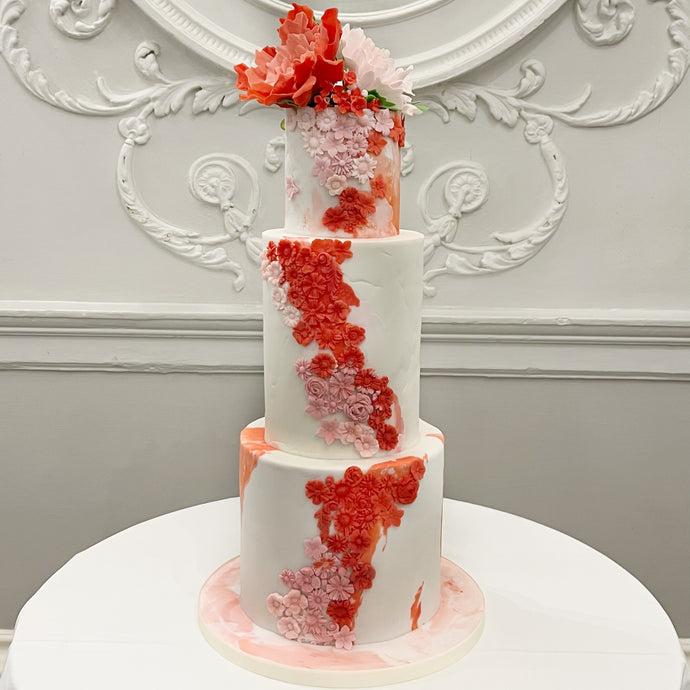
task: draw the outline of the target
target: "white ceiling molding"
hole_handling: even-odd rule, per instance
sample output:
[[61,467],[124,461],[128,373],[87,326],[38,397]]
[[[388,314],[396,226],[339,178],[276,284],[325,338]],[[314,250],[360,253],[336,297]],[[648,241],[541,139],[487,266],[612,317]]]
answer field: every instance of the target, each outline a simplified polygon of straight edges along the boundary
[[[395,56],[399,65],[415,65],[412,76],[416,88],[433,84],[462,74],[484,63],[507,49],[533,31],[568,0],[494,0],[489,10],[479,11],[461,0],[368,0],[352,3],[350,10],[338,13],[342,21],[368,28],[395,23],[399,32],[414,32],[413,23],[421,15],[438,15],[437,30],[428,35],[428,44],[413,53]],[[252,63],[255,51],[264,46],[245,39],[255,25],[274,28],[277,24],[277,17],[286,13],[292,4],[278,0],[233,0],[232,7],[227,3],[210,4],[204,0],[133,0],[139,7],[162,27],[195,52],[230,70],[239,62]],[[454,12],[453,26],[446,26],[447,8]],[[322,9],[333,4],[330,0]],[[321,5],[312,3],[317,10]]]

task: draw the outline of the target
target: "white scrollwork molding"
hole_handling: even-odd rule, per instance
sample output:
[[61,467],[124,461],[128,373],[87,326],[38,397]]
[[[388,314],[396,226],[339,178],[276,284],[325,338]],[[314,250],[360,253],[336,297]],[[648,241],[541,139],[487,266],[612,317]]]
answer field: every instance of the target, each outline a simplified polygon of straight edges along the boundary
[[52,21],[59,30],[68,37],[80,39],[90,38],[99,34],[108,25],[117,0],[100,0],[96,3],[92,0],[51,0],[49,8]]
[[[568,205],[568,184],[564,161],[554,139],[554,124],[585,128],[623,125],[645,116],[666,101],[685,77],[690,63],[690,19],[686,0],[647,0],[664,4],[671,44],[666,64],[649,87],[641,90],[627,103],[607,110],[585,112],[593,88],[587,84],[571,102],[555,106],[538,103],[535,98],[546,80],[546,67],[535,59],[523,62],[518,83],[512,90],[460,81],[457,76],[468,66],[460,60],[451,60],[457,77],[433,84],[417,92],[431,113],[447,124],[456,114],[472,122],[482,106],[494,120],[513,130],[521,123],[523,136],[532,149],[538,151],[551,179],[551,199],[525,227],[492,229],[488,241],[474,245],[462,242],[462,217],[489,202],[487,178],[481,166],[459,159],[433,173],[422,183],[417,202],[426,227],[425,264],[425,291],[429,297],[437,291],[431,282],[441,275],[472,275],[501,272],[521,265],[533,258],[558,229]],[[164,248],[201,267],[232,272],[236,291],[245,285],[243,261],[257,262],[260,242],[253,232],[260,194],[257,172],[238,155],[214,153],[195,161],[189,172],[189,189],[198,199],[219,207],[223,230],[208,236],[163,220],[148,206],[136,188],[133,172],[134,153],[150,140],[152,118],[168,117],[188,105],[193,115],[238,106],[234,75],[204,76],[175,80],[164,75],[158,63],[159,47],[153,41],[143,41],[133,57],[137,71],[151,85],[133,92],[115,93],[100,77],[96,81],[99,99],[84,98],[53,87],[43,71],[33,65],[28,51],[21,45],[16,26],[26,7],[22,0],[0,0],[0,53],[23,86],[36,97],[60,109],[80,115],[119,116],[118,128],[124,139],[118,159],[118,189],[123,206],[141,229]],[[594,45],[611,45],[624,39],[635,21],[632,0],[572,0],[579,31]],[[116,0],[50,0],[49,13],[56,28],[70,38],[87,39],[103,31],[116,8]],[[522,1],[521,6],[526,14],[519,24],[527,32],[529,21],[541,21],[565,0]],[[273,173],[281,167],[284,153],[282,136],[269,140],[263,165]],[[442,196],[446,210],[438,216],[430,212],[429,195],[443,186]],[[410,174],[414,165],[414,147],[408,144],[403,151],[403,175]],[[403,7],[416,9],[447,5],[433,0],[421,0]],[[234,199],[237,188],[250,188],[247,200]],[[257,5],[275,5],[279,0],[254,0]],[[154,0],[138,0],[137,4],[154,6]],[[231,253],[244,248],[244,258]],[[239,175],[247,183],[238,186]],[[498,21],[497,28],[511,24]],[[252,109],[249,103],[239,113]]]
[[[521,65],[521,78],[516,88],[504,90],[455,81],[426,92],[421,100],[444,122],[449,122],[451,110],[473,122],[480,103],[484,104],[492,118],[512,129],[521,120],[524,124],[524,136],[527,142],[538,147],[552,183],[551,202],[538,218],[521,229],[494,231],[491,235],[492,244],[468,245],[452,242],[459,228],[462,214],[470,210],[464,207],[464,187],[457,194],[444,193],[447,211],[439,217],[433,217],[429,210],[428,191],[450,168],[457,169],[456,174],[467,173],[466,163],[459,162],[438,170],[423,184],[418,197],[418,205],[426,227],[425,264],[438,264],[440,251],[442,265],[425,271],[424,293],[432,297],[436,291],[429,281],[443,274],[460,275],[500,272],[523,264],[535,255],[554,234],[564,217],[568,200],[567,174],[561,153],[551,137],[555,120],[576,127],[600,127],[626,124],[641,118],[664,103],[685,77],[690,63],[690,23],[686,4],[678,0],[667,0],[664,7],[671,20],[668,30],[673,46],[668,55],[668,67],[657,76],[651,88],[639,92],[630,103],[610,110],[581,113],[593,90],[587,84],[581,94],[570,102],[559,106],[545,106],[530,100],[543,86],[546,76],[546,68],[537,60],[528,60]],[[595,44],[609,44],[622,40],[629,31],[633,16],[628,1],[579,0],[574,7],[585,34],[596,35]],[[593,22],[594,15],[609,19],[608,29]]]

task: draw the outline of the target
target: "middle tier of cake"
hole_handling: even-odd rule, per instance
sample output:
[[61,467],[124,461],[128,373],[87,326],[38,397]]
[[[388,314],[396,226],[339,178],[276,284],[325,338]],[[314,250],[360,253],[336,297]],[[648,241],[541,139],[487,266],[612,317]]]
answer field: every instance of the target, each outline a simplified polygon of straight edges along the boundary
[[240,493],[242,509],[241,544],[241,607],[256,624],[291,639],[316,644],[336,644],[339,636],[365,643],[389,640],[415,629],[431,618],[439,607],[441,583],[441,536],[444,450],[442,432],[423,421],[418,424],[418,441],[398,454],[354,461],[317,459],[286,453],[265,442],[263,418],[243,430],[240,442]]
[[264,296],[264,350],[266,441],[282,450],[300,455],[337,459],[382,456],[415,445],[419,439],[419,364],[422,294],[423,235],[406,230],[393,237],[344,240],[288,236],[283,229],[264,232],[267,245],[263,258]]

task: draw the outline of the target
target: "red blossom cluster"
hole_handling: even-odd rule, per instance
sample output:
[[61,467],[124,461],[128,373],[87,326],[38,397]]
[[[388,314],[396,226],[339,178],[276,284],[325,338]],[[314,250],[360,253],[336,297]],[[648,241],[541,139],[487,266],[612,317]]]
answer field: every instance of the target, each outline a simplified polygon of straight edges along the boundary
[[270,242],[265,250],[268,262],[278,261],[282,269],[282,281],[288,284],[287,297],[289,302],[300,311],[301,320],[292,328],[293,336],[298,343],[305,346],[315,341],[321,351],[311,361],[311,369],[319,378],[328,379],[337,367],[345,367],[355,374],[354,383],[357,390],[365,393],[371,400],[371,411],[366,421],[367,425],[374,430],[379,447],[384,450],[392,450],[397,446],[399,433],[388,421],[393,415],[393,407],[397,399],[385,376],[379,376],[372,368],[365,368],[365,358],[359,346],[365,340],[365,329],[347,321],[352,307],[359,305],[359,300],[350,286],[345,282],[340,264],[352,256],[351,242],[332,239],[313,239],[310,244],[294,240],[282,239],[278,243]]
[[322,224],[334,232],[340,229],[355,235],[359,227],[366,226],[368,217],[375,212],[374,195],[365,191],[361,191],[353,187],[347,187],[340,194],[338,198],[338,205],[330,207],[323,213]]
[[[365,473],[355,465],[347,468],[342,479],[336,481],[331,475],[323,481],[313,480],[307,482],[305,488],[306,497],[315,505],[322,506],[314,513],[322,543],[328,548],[329,556],[335,556],[348,571],[348,578],[355,589],[350,598],[330,602],[326,613],[341,627],[347,625],[351,630],[364,591],[372,586],[375,573],[371,561],[379,539],[391,526],[398,527],[405,512],[397,506],[412,504],[417,496],[420,481],[425,473],[424,459],[415,457],[406,457],[374,465]],[[318,569],[322,564],[316,561],[313,566]]]

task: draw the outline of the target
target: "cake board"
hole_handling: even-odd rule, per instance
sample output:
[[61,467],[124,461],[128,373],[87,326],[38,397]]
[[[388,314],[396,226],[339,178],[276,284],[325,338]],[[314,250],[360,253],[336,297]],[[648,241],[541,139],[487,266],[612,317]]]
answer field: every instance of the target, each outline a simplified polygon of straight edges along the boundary
[[350,650],[294,642],[256,625],[243,611],[240,604],[240,556],[222,564],[205,582],[199,596],[199,623],[203,636],[218,653],[237,665],[255,673],[274,679],[295,684],[335,688],[369,687],[393,684],[420,678],[452,665],[468,653],[481,637],[484,621],[484,598],[478,584],[461,568],[444,557],[441,564],[441,599],[439,610],[429,621],[408,633],[389,641],[356,645]]

